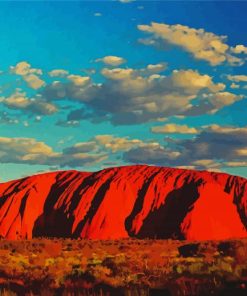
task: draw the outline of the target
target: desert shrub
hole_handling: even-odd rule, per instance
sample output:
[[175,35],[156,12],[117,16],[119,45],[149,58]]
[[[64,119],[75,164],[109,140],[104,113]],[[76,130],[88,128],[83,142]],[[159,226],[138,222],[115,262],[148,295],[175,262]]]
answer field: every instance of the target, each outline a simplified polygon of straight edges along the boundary
[[112,275],[114,276],[118,274],[120,270],[119,269],[118,265],[117,264],[114,260],[114,257],[110,256],[108,257],[107,257],[103,260],[102,265],[102,266],[106,267],[110,270]]
[[98,256],[94,253],[93,252],[93,257],[89,259],[88,258],[88,263],[87,265],[88,267],[102,264],[102,260],[98,258]]
[[229,256],[234,257],[235,255],[235,248],[236,250],[234,243],[229,241],[223,241],[225,242],[220,242],[217,247],[217,249],[220,255],[225,256]]
[[179,255],[182,257],[193,257],[198,255],[199,248],[200,244],[198,243],[191,243],[193,244],[188,244],[178,247]]
[[96,282],[96,279],[93,274],[89,271],[87,270],[85,271],[81,269],[73,269],[71,273],[67,274],[64,278],[63,282],[63,286],[68,289],[88,289],[93,288]]

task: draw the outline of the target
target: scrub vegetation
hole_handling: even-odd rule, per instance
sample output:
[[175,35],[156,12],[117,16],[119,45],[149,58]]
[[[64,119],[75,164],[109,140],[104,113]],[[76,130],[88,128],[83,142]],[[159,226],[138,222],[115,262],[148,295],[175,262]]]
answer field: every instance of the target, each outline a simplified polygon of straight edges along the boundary
[[116,295],[131,296],[202,295],[247,295],[247,240],[211,241],[199,241],[191,242],[171,240],[142,240],[132,239],[110,240],[91,240],[49,239],[44,238],[40,239],[17,241],[0,240],[0,295],[90,295],[95,296]]

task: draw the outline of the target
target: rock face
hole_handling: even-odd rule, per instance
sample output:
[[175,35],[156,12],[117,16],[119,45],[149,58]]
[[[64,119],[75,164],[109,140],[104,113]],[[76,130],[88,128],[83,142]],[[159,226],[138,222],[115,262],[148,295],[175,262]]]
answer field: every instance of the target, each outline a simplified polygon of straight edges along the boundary
[[247,236],[247,180],[243,178],[220,173],[212,173],[204,171],[197,171],[138,165],[106,169],[93,173],[88,173],[73,171],[66,171],[47,173],[33,176],[10,182],[0,184],[0,236],[9,239],[17,239],[37,237],[78,237],[94,239],[113,239],[130,237],[145,238],[170,238],[194,240],[238,238]]

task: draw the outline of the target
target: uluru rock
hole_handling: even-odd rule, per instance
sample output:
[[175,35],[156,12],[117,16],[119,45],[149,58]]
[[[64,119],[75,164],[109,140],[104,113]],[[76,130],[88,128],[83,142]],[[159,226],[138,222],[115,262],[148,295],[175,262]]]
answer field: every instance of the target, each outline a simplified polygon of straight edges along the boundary
[[99,239],[115,239],[128,237],[165,239],[169,238],[195,240],[222,239],[247,237],[247,179],[222,173],[214,173],[210,172],[140,165],[105,169],[94,173],[71,171],[63,171],[46,173],[0,184],[0,237],[10,239],[18,239],[38,237],[61,237]]

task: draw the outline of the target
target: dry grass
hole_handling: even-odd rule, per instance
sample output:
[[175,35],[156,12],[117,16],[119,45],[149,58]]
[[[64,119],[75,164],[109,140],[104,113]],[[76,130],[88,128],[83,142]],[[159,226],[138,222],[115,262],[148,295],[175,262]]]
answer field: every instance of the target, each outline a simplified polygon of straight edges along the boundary
[[0,240],[0,295],[88,295],[103,296],[107,295],[128,296],[163,295],[247,295],[247,240],[241,240],[221,242],[215,241],[189,243],[170,240],[140,240],[130,239],[99,241],[94,240],[47,239],[46,238],[21,241],[12,241]]

